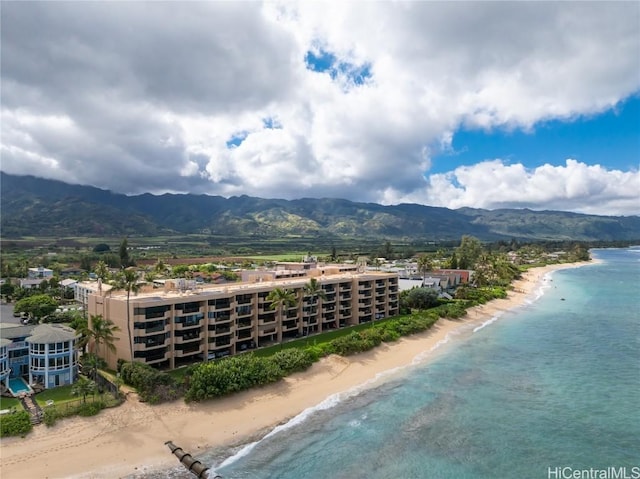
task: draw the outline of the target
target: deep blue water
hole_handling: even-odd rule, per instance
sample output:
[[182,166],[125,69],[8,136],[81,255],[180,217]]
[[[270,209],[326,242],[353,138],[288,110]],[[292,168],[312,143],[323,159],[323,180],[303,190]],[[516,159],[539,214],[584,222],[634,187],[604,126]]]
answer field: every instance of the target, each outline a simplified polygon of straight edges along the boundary
[[[625,466],[630,476],[640,462],[640,249],[591,251],[602,263],[557,271],[547,278],[546,286],[528,305],[500,316],[497,320],[473,332],[469,327],[443,347],[436,359],[414,367],[374,388],[351,394],[296,419],[244,451],[215,450],[199,457],[225,478],[268,478],[289,479],[312,478],[550,478],[549,468],[598,469]],[[177,468],[164,476],[192,477]]]

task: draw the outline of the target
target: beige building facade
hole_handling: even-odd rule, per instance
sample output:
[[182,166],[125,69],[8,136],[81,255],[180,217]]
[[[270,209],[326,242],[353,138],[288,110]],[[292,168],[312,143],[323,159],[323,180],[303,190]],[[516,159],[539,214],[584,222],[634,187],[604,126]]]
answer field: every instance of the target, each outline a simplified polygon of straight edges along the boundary
[[[398,275],[394,273],[374,272],[346,272],[336,268],[312,269],[307,276],[274,280],[252,275],[250,282],[232,283],[221,285],[197,285],[193,282],[167,280],[164,287],[136,294],[131,294],[128,305],[133,342],[134,360],[158,367],[172,369],[199,361],[205,361],[275,344],[295,338],[397,315],[399,310]],[[130,356],[127,327],[127,295],[123,290],[89,294],[88,300],[88,315],[100,315],[112,321],[120,328],[115,352],[105,357],[110,367],[115,368],[118,358],[129,360]],[[295,294],[295,306],[284,310],[281,319],[277,310],[272,309],[267,297],[274,288],[288,289]],[[304,288],[314,276],[326,298],[304,296]]]

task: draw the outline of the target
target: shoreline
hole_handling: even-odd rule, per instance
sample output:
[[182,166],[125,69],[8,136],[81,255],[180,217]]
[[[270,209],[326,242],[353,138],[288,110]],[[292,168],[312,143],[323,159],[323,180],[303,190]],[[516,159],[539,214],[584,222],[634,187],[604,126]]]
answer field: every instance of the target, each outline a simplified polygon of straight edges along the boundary
[[522,279],[514,281],[506,299],[498,299],[469,309],[461,320],[440,320],[426,332],[402,338],[394,343],[384,343],[373,350],[348,357],[330,356],[322,359],[306,371],[294,374],[276,383],[207,402],[186,404],[183,400],[152,406],[138,402],[134,393],[120,407],[104,410],[94,417],[63,419],[53,427],[37,426],[26,438],[2,438],[0,445],[0,476],[7,479],[24,477],[25,466],[32,478],[113,478],[153,472],[158,469],[181,466],[164,443],[170,440],[197,458],[203,452],[211,448],[239,446],[257,440],[269,431],[334,396],[354,393],[408,370],[412,365],[428,363],[441,354],[452,337],[482,328],[506,312],[533,302],[537,292],[545,284],[545,276],[553,271],[599,263],[595,259],[585,262],[557,264],[533,268],[523,274]]

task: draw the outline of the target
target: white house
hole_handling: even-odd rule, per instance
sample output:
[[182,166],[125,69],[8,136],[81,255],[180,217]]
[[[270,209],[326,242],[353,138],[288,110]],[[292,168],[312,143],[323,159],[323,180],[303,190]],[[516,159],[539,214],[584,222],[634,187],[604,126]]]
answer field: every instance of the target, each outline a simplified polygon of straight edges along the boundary
[[36,268],[28,268],[28,279],[49,279],[53,277],[53,270],[40,266]]

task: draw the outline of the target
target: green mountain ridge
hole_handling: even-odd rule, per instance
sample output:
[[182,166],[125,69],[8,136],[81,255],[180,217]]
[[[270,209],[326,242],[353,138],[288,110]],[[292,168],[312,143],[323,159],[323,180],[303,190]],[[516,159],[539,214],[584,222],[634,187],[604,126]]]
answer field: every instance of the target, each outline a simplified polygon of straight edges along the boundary
[[220,235],[274,238],[286,236],[415,239],[432,241],[455,240],[466,234],[485,240],[511,239],[538,240],[624,241],[640,239],[640,217],[600,216],[557,211],[535,211],[524,209],[487,210],[470,208],[454,210],[415,204],[383,205],[330,198],[268,199],[246,196],[230,197],[184,194],[142,195],[128,196],[89,186],[72,185],[57,181],[28,176],[10,175],[0,171],[1,204],[2,214],[0,225],[3,238],[16,238],[24,236],[82,236],[95,237],[137,235],[144,236],[205,233]]

